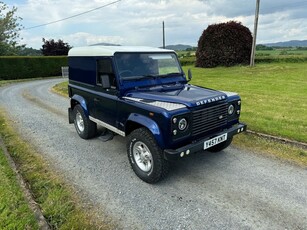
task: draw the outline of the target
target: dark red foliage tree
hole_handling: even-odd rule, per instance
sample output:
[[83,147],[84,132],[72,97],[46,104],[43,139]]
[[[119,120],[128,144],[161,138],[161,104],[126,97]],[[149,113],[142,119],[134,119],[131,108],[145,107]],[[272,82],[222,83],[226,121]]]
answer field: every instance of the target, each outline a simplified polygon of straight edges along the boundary
[[67,55],[69,50],[72,48],[68,43],[64,43],[63,40],[59,39],[56,43],[54,40],[55,39],[46,40],[44,37],[42,40],[44,44],[43,43],[41,51],[44,56],[56,56]]
[[250,59],[252,44],[252,35],[249,29],[238,22],[233,21],[229,21],[229,22],[217,24],[209,25],[203,32],[198,42],[198,47],[196,53],[196,66],[200,67],[232,66],[239,64],[248,64]]

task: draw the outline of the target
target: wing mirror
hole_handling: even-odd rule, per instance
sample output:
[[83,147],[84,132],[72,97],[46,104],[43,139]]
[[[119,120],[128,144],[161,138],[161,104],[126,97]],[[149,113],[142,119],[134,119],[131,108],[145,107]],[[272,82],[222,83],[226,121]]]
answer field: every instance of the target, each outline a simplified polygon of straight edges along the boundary
[[188,82],[191,81],[192,77],[192,74],[191,69],[188,69]]

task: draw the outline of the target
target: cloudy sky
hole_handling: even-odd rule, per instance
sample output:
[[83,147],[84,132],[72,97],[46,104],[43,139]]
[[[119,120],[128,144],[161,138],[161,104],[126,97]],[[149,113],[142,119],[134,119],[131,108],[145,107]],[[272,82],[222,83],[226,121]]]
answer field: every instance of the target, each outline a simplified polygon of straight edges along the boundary
[[[133,45],[162,46],[162,21],[165,21],[166,37],[166,44],[185,44],[196,46],[201,33],[208,25],[233,20],[239,21],[253,31],[256,0],[129,0],[73,0],[3,0],[8,5],[18,7],[17,15],[23,18],[21,22],[25,29],[21,31],[22,43],[27,44],[27,47],[42,48],[42,38],[51,39],[61,39],[73,46],[81,46],[104,42],[125,45]],[[261,0],[257,44],[293,40],[307,40],[307,0]],[[30,29],[33,27],[74,16],[78,14],[82,15],[55,23]],[[91,12],[82,14],[87,11]]]

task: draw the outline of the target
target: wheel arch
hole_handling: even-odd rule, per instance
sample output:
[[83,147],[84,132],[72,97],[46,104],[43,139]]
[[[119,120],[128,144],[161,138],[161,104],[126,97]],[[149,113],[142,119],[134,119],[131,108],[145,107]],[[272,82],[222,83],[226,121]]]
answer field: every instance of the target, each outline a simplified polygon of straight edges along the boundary
[[164,143],[161,131],[157,123],[153,120],[143,115],[132,113],[128,118],[125,127],[125,135],[127,136],[133,131],[136,129],[144,127],[148,129],[151,133],[157,142],[158,145],[163,149],[165,145],[164,144]]
[[79,104],[80,104],[84,111],[86,116],[89,117],[89,114],[86,101],[82,96],[78,95],[74,94],[76,95],[73,95],[73,98],[72,96],[70,102],[72,111],[76,105]]

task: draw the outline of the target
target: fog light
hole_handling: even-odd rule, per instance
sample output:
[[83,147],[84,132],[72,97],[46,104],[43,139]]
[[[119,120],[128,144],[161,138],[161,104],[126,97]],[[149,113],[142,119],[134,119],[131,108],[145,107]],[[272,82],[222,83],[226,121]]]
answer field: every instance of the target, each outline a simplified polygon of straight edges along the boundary
[[177,130],[173,130],[173,135],[177,135]]
[[190,150],[187,150],[186,153],[186,155],[189,155],[190,154]]
[[238,128],[237,133],[240,133],[240,129],[239,130]]
[[184,152],[181,152],[180,155],[180,157],[183,157],[184,156]]
[[245,131],[244,130],[243,126],[241,129],[241,132]]

